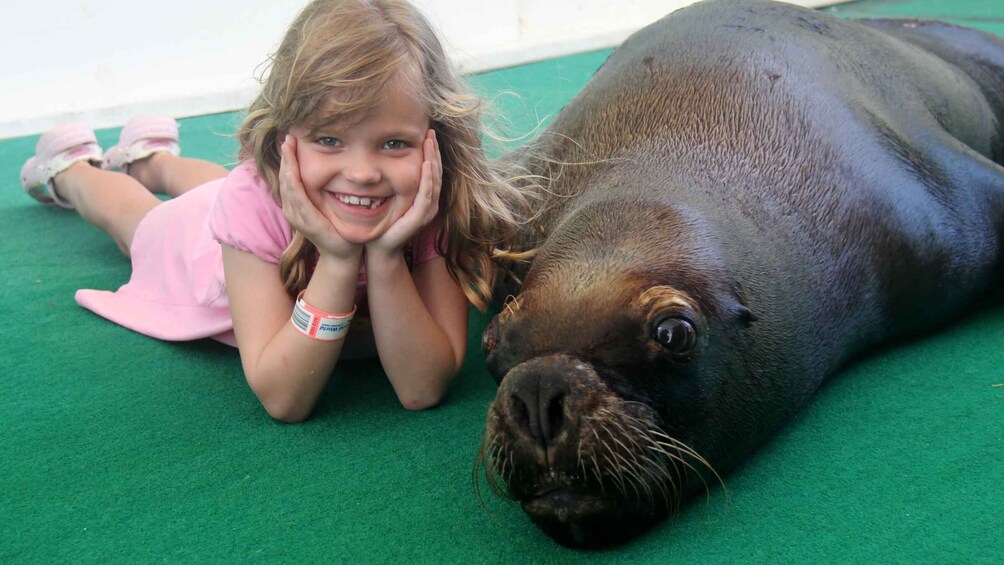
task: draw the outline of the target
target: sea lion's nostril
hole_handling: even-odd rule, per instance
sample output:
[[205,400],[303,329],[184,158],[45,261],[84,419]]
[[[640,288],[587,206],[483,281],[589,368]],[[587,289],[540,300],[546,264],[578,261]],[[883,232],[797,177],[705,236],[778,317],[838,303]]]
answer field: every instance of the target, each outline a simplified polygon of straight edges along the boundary
[[544,450],[554,444],[564,427],[564,405],[568,390],[567,383],[564,377],[531,371],[523,373],[515,377],[509,386],[511,391],[509,416],[512,425],[528,435]]

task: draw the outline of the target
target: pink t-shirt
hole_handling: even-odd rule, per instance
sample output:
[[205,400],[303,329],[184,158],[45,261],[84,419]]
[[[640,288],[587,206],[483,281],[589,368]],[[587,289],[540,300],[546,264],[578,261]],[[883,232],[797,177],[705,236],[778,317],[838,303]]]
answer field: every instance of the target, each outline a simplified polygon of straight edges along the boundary
[[[163,340],[180,341],[210,337],[236,346],[223,273],[221,242],[251,253],[267,262],[276,263],[291,240],[291,227],[251,161],[239,165],[227,177],[206,183],[151,210],[138,225],[130,250],[133,270],[130,281],[114,292],[84,289],[76,291],[75,299],[82,306],[129,329]],[[435,222],[417,235],[406,251],[413,266],[439,256],[434,246]],[[359,284],[365,285],[365,273],[361,269]]]

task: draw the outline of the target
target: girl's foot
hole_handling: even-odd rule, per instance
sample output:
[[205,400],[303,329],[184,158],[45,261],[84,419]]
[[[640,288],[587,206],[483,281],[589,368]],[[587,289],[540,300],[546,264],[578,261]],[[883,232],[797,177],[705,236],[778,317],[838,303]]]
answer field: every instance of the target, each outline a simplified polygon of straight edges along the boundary
[[85,160],[96,167],[102,163],[102,149],[98,146],[94,132],[86,124],[74,123],[50,131],[41,136],[36,146],[36,154],[27,160],[22,169],[20,177],[23,188],[28,195],[40,202],[67,208],[74,208],[71,204],[57,194],[53,181],[54,177],[74,164]]
[[120,135],[119,143],[105,152],[102,167],[107,170],[120,170],[128,174],[128,168],[131,163],[147,158],[158,152],[166,152],[176,156],[180,154],[180,149],[178,141],[178,124],[174,119],[165,117],[140,117],[131,119],[123,128]]

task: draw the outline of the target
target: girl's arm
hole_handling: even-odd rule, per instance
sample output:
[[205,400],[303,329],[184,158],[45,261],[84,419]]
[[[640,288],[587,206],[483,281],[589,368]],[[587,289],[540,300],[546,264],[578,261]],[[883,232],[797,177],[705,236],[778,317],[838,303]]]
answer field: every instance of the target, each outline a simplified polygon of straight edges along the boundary
[[[298,422],[307,418],[338,360],[344,341],[327,342],[311,339],[296,329],[290,321],[293,304],[281,282],[277,265],[262,260],[251,254],[223,244],[223,262],[229,302],[243,369],[248,383],[268,413],[275,419],[286,422]],[[334,260],[321,258],[304,293],[304,300],[314,307],[333,313],[347,313],[352,310],[359,271],[360,256],[353,260]]]
[[466,347],[468,303],[461,289],[449,274],[443,257],[419,264],[410,274],[401,250],[405,243],[437,216],[442,180],[442,164],[438,142],[434,130],[429,130],[422,145],[424,158],[418,192],[412,205],[382,236],[366,245],[367,295],[374,337],[382,365],[402,405],[409,409],[424,409],[438,404],[463,361]]
[[[297,422],[307,419],[339,357],[345,341],[319,341],[302,334],[290,321],[294,304],[282,284],[278,266],[228,246],[223,245],[224,273],[236,337],[246,378],[250,386],[268,413],[275,419],[287,422]],[[335,314],[347,314],[353,310],[361,259],[364,247],[347,243],[318,211],[304,190],[299,174],[295,138],[288,136],[281,147],[282,159],[279,174],[279,184],[284,217],[314,243],[320,251],[317,264],[303,295],[304,301],[315,308]]]
[[461,365],[465,356],[469,305],[461,289],[448,273],[444,259],[440,257],[420,264],[410,274],[402,254],[387,255],[368,248],[366,254],[367,285],[368,301],[374,337],[381,363],[402,405],[408,409],[424,409],[438,404]]

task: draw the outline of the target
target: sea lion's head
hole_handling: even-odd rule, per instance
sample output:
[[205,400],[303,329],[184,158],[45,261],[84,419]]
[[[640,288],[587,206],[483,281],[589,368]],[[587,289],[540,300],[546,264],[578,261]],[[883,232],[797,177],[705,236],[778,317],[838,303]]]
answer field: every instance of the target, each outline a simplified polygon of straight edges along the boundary
[[557,226],[535,260],[520,293],[506,303],[485,330],[482,345],[490,372],[500,386],[489,411],[481,456],[490,483],[500,493],[519,502],[533,521],[559,543],[578,546],[599,546],[625,541],[671,513],[686,495],[717,479],[717,466],[730,464],[743,416],[723,414],[735,405],[732,383],[744,381],[745,329],[754,317],[743,304],[705,227],[663,203],[606,201],[579,206]]

